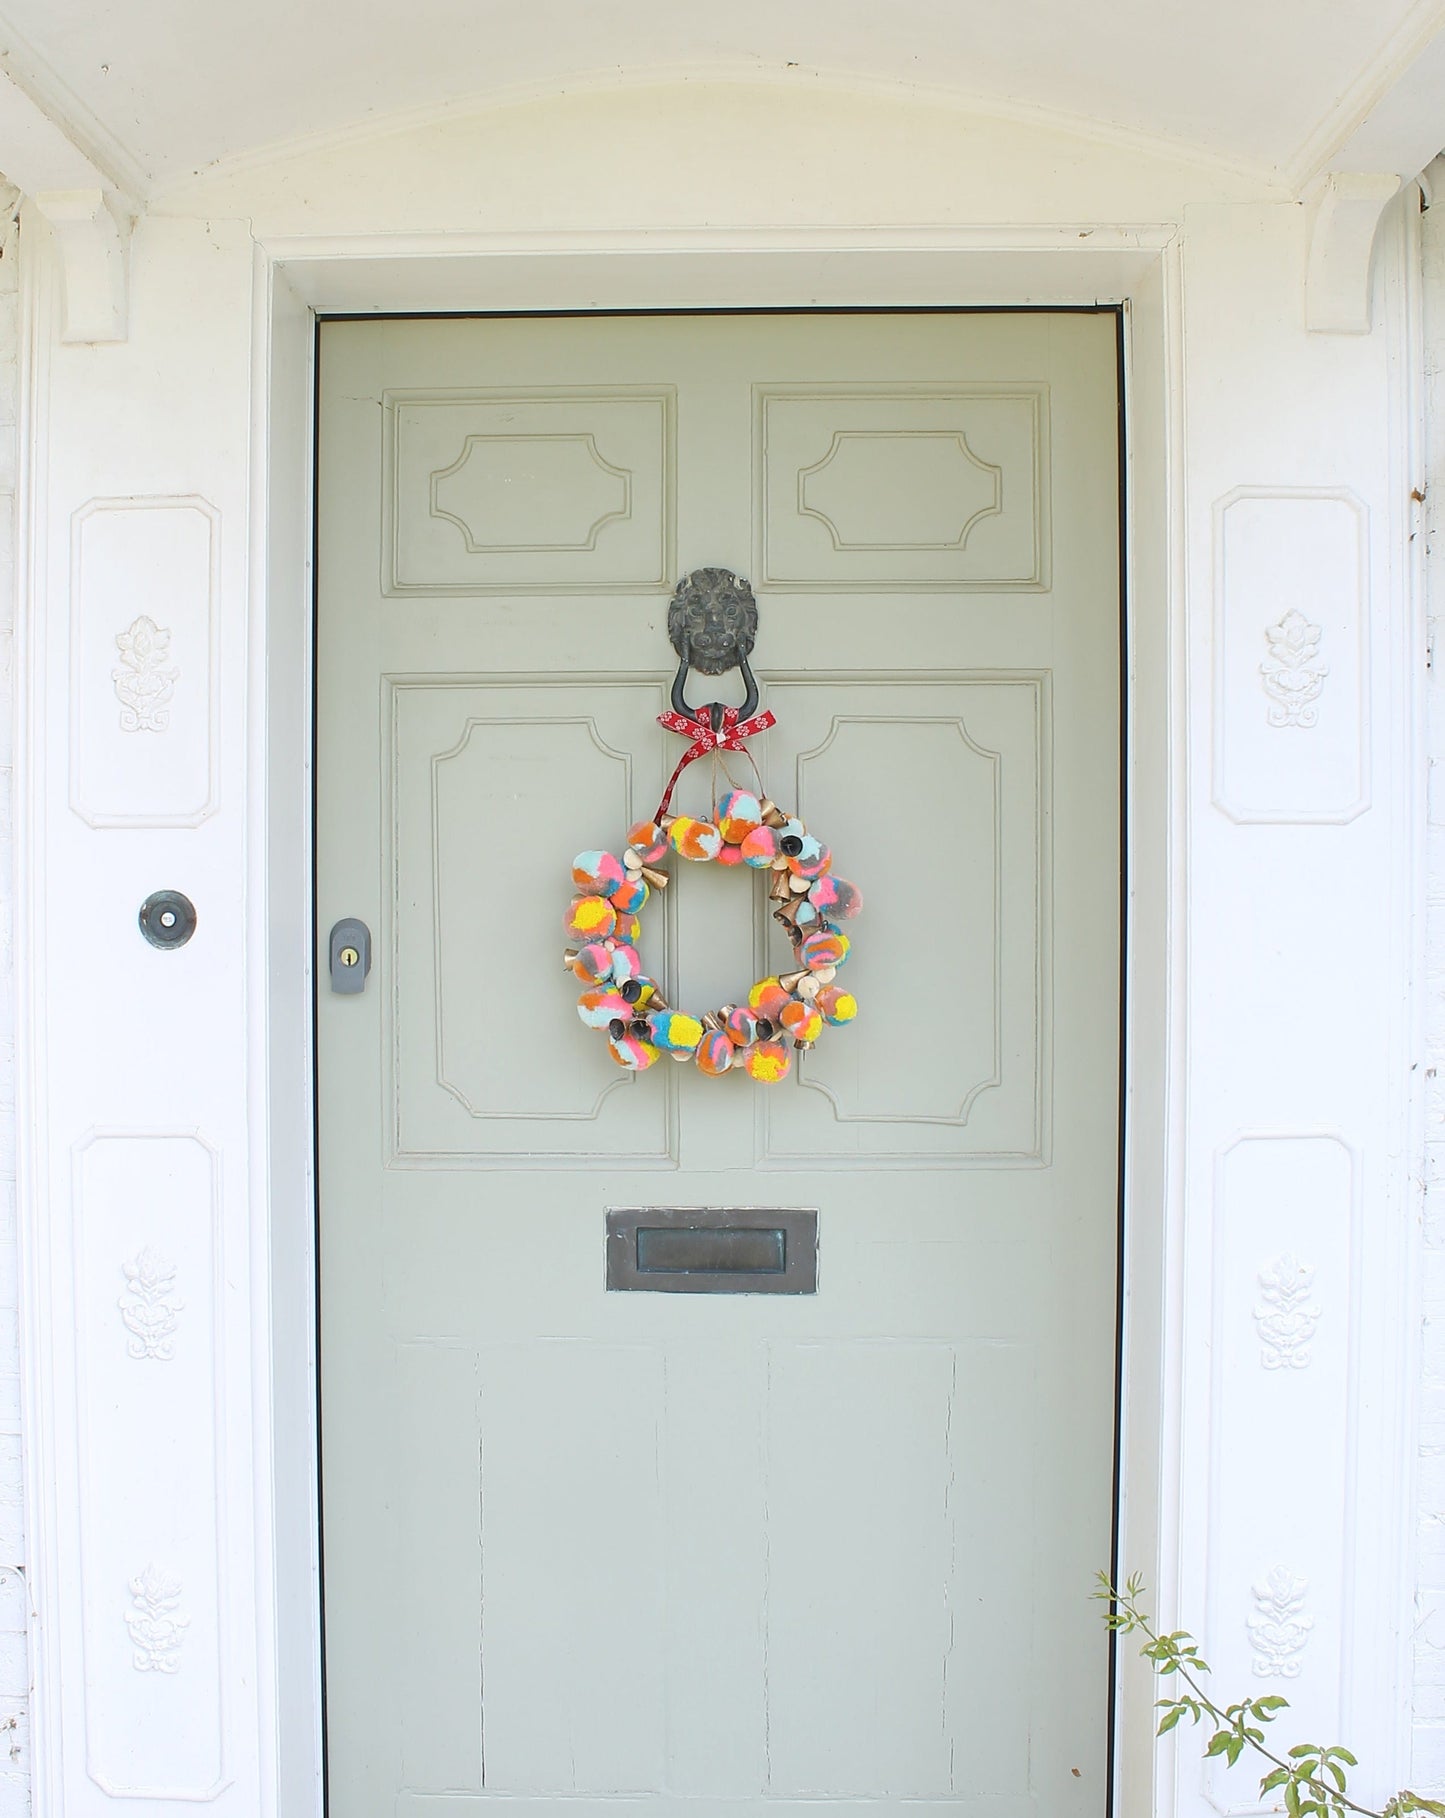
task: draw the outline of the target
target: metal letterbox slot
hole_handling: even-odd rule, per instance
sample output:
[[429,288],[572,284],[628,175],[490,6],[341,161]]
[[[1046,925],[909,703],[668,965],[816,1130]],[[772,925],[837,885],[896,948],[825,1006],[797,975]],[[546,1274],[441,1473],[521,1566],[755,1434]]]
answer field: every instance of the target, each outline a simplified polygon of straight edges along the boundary
[[761,1208],[668,1208],[610,1209],[607,1214],[606,1287],[611,1291],[645,1291],[679,1293],[754,1293],[812,1294],[817,1288],[817,1212],[812,1210]]

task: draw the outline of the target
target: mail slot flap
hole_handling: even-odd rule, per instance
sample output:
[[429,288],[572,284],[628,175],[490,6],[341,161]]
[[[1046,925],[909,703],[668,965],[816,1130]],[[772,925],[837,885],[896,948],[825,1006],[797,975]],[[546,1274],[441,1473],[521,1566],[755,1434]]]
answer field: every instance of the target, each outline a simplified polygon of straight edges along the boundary
[[701,1293],[816,1293],[817,1255],[817,1215],[815,1210],[759,1208],[663,1208],[610,1209],[607,1214],[607,1286],[608,1290]]

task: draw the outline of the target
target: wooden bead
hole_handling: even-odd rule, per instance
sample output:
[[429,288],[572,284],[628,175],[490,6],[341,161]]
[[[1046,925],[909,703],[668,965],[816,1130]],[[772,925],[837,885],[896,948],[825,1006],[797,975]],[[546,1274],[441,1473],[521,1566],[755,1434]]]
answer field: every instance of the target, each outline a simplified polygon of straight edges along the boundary
[[807,894],[811,886],[811,880],[789,872],[789,887],[791,892],[800,896]]

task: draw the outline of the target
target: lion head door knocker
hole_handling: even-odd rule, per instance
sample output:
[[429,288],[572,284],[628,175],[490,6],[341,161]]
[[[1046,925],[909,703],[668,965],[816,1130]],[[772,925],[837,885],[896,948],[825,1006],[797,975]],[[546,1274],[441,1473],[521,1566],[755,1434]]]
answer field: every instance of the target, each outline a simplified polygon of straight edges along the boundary
[[[759,630],[757,605],[747,580],[726,568],[701,568],[684,577],[675,590],[668,612],[668,636],[680,659],[668,710],[658,724],[689,741],[651,818],[632,825],[620,853],[591,849],[575,856],[571,875],[573,898],[566,913],[566,967],[584,987],[576,1008],[585,1027],[604,1032],[612,1059],[627,1070],[644,1071],[665,1054],[710,1078],[731,1071],[771,1085],[788,1075],[794,1055],[812,1050],[827,1026],[849,1024],[857,1014],[856,998],[836,980],[852,946],[840,924],[859,913],[862,892],[833,872],[832,852],[796,815],[779,808],[764,789],[746,741],[777,724],[771,710],[758,711],[758,688],[748,663]],[[673,857],[731,867],[741,879],[765,872],[772,917],[792,947],[792,965],[755,981],[736,1000],[696,1014],[670,1007],[659,980],[647,973],[641,954],[642,911],[670,881],[666,866]],[[684,696],[689,669],[713,676],[738,668],[747,693],[740,708],[714,701],[693,709]],[[714,773],[705,813],[672,813],[673,794],[688,765],[711,753]],[[740,754],[753,769],[754,783],[739,783],[727,769],[727,754]]]
[[725,710],[721,702],[709,702],[704,709],[694,710],[685,701],[685,685],[690,668],[712,678],[738,668],[747,693],[737,716],[740,721],[751,719],[758,702],[758,689],[748,663],[758,633],[758,609],[749,581],[727,569],[708,567],[692,571],[678,583],[668,608],[668,636],[681,661],[670,693],[673,710],[688,720],[698,719],[705,710],[714,732],[721,732]]

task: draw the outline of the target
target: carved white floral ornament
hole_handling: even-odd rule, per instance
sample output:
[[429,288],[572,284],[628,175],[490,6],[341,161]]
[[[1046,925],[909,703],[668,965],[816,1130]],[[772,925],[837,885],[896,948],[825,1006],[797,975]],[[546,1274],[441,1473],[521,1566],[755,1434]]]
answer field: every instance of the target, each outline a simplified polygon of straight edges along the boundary
[[165,731],[169,725],[169,707],[180,670],[168,666],[171,631],[158,626],[151,618],[143,614],[115,638],[122,664],[111,672],[115,694],[121,705],[120,724],[124,732]]
[[1256,1677],[1298,1678],[1302,1663],[1300,1659],[1314,1625],[1313,1618],[1302,1613],[1309,1582],[1277,1564],[1252,1590],[1254,1609],[1245,1622],[1253,1655],[1252,1670]]
[[1265,690],[1272,704],[1268,711],[1269,724],[1277,728],[1292,727],[1311,728],[1317,723],[1317,701],[1330,670],[1318,662],[1322,634],[1320,626],[1310,623],[1301,612],[1291,609],[1276,623],[1266,627],[1265,636],[1269,654],[1259,668]]
[[132,1663],[136,1671],[175,1674],[179,1669],[181,1651],[190,1617],[178,1613],[182,1592],[178,1582],[162,1572],[153,1564],[148,1564],[140,1574],[128,1582],[132,1607],[124,1616],[133,1648]]

